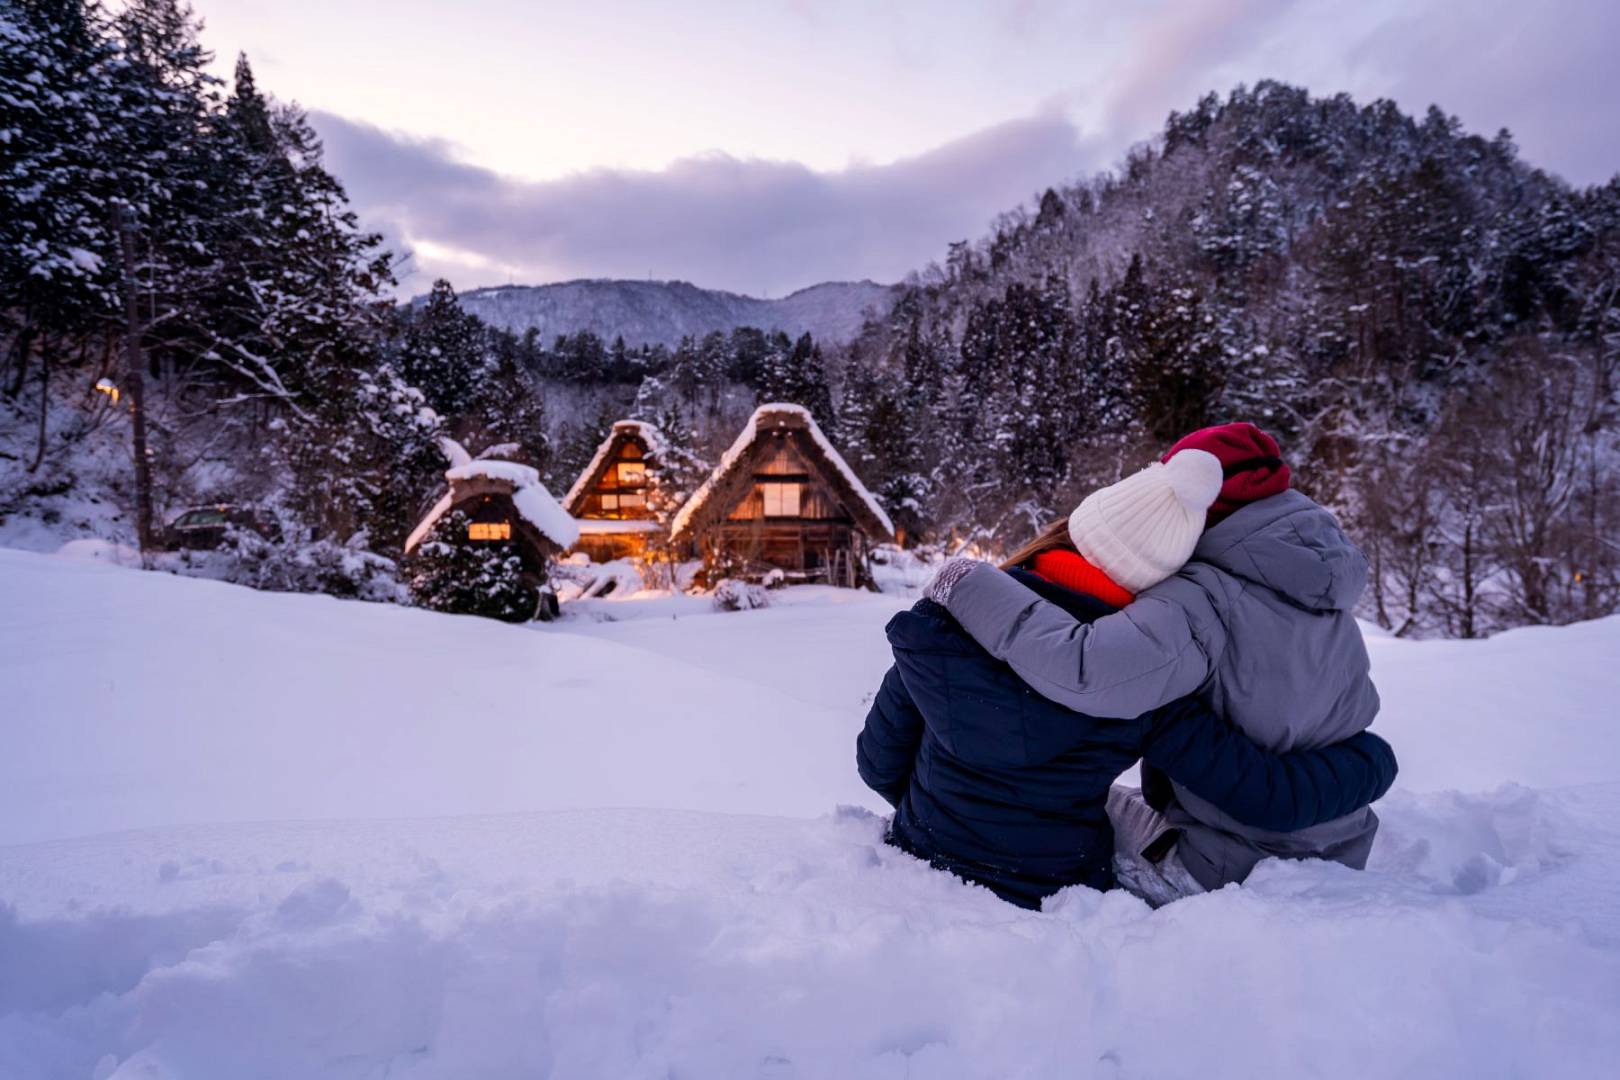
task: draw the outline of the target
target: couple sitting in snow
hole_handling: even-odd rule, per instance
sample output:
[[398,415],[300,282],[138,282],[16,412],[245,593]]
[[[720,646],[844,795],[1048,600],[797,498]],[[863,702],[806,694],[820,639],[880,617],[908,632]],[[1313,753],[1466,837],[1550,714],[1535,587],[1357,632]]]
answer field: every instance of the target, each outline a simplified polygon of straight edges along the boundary
[[[1125,887],[1155,905],[1243,880],[1263,857],[1323,858],[1364,867],[1378,822],[1369,805],[1392,785],[1397,765],[1389,745],[1366,730],[1380,706],[1352,608],[1367,580],[1367,562],[1326,510],[1293,489],[1275,441],[1250,424],[1231,424],[1187,435],[1159,462],[1093,494],[1000,566],[954,558],[941,568],[921,601],[886,628],[895,655],[857,744],[862,779],[896,808],[889,836],[893,844],[1025,908],[1067,886]],[[1114,787],[1114,779],[1141,759],[1142,790]]]

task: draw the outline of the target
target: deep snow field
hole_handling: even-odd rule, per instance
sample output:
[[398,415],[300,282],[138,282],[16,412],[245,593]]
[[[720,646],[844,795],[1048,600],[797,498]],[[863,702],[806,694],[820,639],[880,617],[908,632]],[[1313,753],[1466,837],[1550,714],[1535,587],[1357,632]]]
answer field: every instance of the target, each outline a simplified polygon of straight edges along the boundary
[[1505,1077],[1613,1075],[1620,1052],[1620,621],[1514,632],[1483,642],[1410,642],[1368,637],[1386,709],[1377,724],[1403,763],[1368,873],[1320,863],[1264,864],[1247,884],[1152,911],[1128,895],[1073,889],[1026,913],[883,846],[880,802],[855,777],[852,744],[887,658],[881,627],[906,599],[818,588],[783,590],[766,611],[714,614],[700,597],[579,602],[560,624],[525,628],[321,597],[278,595],[77,560],[0,549],[0,1079],[152,1080],[291,1078]]

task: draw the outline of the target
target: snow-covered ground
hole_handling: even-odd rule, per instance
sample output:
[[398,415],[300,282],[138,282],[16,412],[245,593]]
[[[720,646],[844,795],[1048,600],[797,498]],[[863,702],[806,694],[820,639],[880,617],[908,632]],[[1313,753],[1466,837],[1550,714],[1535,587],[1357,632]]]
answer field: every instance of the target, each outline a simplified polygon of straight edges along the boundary
[[1386,708],[1378,723],[1404,766],[1368,873],[1319,864],[1264,864],[1247,885],[1152,911],[1128,896],[1073,890],[1027,914],[883,846],[878,804],[854,777],[852,742],[886,659],[881,626],[904,599],[817,588],[780,590],[766,610],[720,615],[693,598],[582,602],[564,622],[534,629],[312,596],[275,595],[93,562],[0,550],[0,1076],[187,1080],[194,1077],[941,1077],[1566,1076],[1607,1074],[1620,1057],[1620,619],[1465,643],[1369,639]]

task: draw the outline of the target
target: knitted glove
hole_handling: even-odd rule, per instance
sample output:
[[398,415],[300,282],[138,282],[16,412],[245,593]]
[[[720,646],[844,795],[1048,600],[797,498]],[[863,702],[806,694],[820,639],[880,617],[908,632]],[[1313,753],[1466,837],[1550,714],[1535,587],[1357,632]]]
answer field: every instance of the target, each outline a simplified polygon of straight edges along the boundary
[[950,593],[954,587],[967,573],[980,564],[979,560],[960,557],[955,557],[948,560],[941,566],[925,589],[925,597],[943,606],[948,606]]

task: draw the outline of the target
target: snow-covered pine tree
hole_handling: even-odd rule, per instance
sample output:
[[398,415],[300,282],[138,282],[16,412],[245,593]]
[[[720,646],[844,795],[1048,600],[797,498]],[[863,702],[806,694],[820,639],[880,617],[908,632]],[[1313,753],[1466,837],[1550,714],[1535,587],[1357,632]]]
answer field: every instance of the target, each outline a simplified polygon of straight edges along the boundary
[[510,543],[468,540],[469,518],[459,510],[452,510],[441,518],[407,563],[410,592],[419,606],[442,612],[483,616],[507,622],[523,622],[533,618],[538,608],[539,594],[523,578],[521,557]]
[[758,402],[786,402],[805,406],[823,428],[832,428],[835,419],[823,352],[809,333],[805,333],[788,348],[784,349],[787,339],[782,334],[775,335],[764,359],[757,396]]
[[8,340],[1,390],[12,399],[19,397],[37,354],[47,387],[52,357],[87,327],[112,318],[117,311],[117,242],[107,210],[110,171],[118,153],[103,130],[101,111],[111,94],[111,72],[117,56],[115,47],[79,0],[44,0],[0,8],[0,132],[4,132],[4,167],[0,177],[0,295],[0,326]]
[[488,363],[488,349],[482,322],[462,309],[451,284],[442,278],[435,282],[427,299],[415,310],[407,313],[397,355],[401,373],[407,381],[421,390],[432,408],[448,418],[469,413]]

